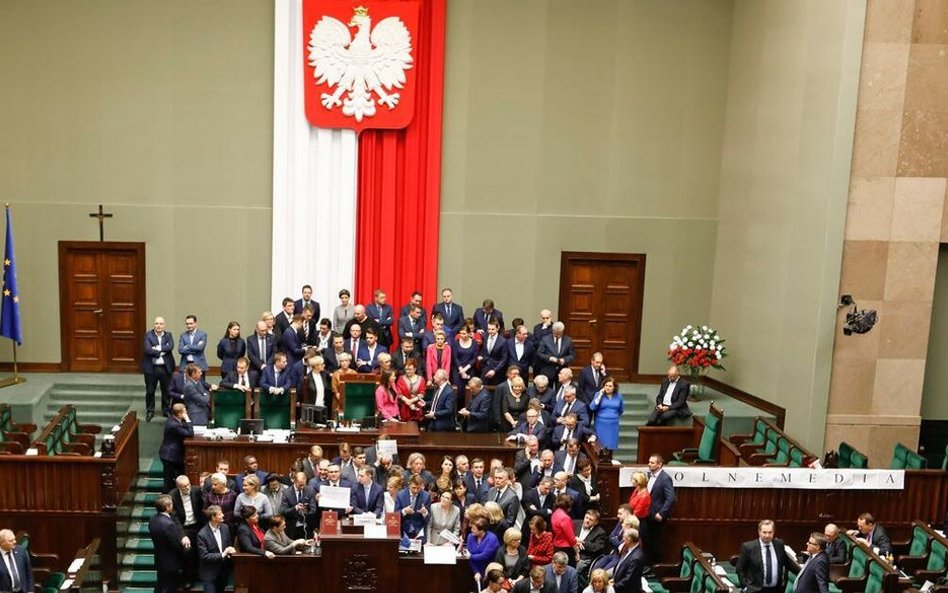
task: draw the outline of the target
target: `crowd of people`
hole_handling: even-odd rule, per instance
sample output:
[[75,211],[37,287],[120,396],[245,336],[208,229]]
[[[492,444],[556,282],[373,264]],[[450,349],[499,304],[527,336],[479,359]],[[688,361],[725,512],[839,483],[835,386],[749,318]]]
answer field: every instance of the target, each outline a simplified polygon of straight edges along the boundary
[[[161,390],[160,413],[167,417],[174,402],[183,402],[194,425],[210,421],[210,393],[220,388],[277,395],[296,388],[300,402],[328,407],[330,416],[341,410],[341,382],[348,373],[376,373],[380,379],[375,395],[377,415],[386,420],[419,421],[425,429],[434,431],[503,432],[520,440],[536,428],[527,421],[527,409],[538,409],[541,446],[561,447],[571,438],[596,441],[612,451],[619,446],[619,423],[625,407],[615,379],[609,375],[600,351],[574,376],[575,348],[562,322],[554,322],[550,310],[542,310],[532,333],[520,317],[507,330],[503,314],[489,298],[468,318],[448,287],[442,291],[442,301],[426,311],[417,292],[396,317],[384,291],[376,290],[371,304],[351,305],[349,291],[343,290],[332,317],[320,318],[321,305],[312,299],[312,288],[306,285],[300,299],[284,298],[279,314],[264,312],[251,335],[243,337],[240,323],[231,320],[216,346],[222,380],[210,383],[207,376],[209,339],[195,315],[188,315],[177,343],[161,316],[144,336],[141,366],[146,386],[146,421],[156,414],[156,392]],[[687,382],[678,380],[677,368],[669,390],[664,384],[655,406],[660,415],[649,423],[661,423],[677,415],[687,415]]]

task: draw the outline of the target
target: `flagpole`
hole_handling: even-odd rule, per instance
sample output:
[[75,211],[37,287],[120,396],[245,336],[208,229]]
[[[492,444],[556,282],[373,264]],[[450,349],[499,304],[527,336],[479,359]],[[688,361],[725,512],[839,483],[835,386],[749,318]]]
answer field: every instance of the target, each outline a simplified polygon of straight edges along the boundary
[[3,388],[27,382],[26,377],[22,377],[18,375],[17,348],[17,343],[13,340],[13,376],[1,379],[0,380],[0,388]]

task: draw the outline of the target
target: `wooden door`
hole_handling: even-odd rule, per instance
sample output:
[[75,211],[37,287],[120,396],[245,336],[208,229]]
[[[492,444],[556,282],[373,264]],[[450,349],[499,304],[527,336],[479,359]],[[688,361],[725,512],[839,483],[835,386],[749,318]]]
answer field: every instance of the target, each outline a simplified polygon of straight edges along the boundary
[[64,370],[75,371],[136,372],[139,368],[142,335],[145,330],[145,243],[93,242],[74,242],[60,241],[59,247],[60,290],[61,300],[61,340]]
[[646,258],[645,254],[620,254],[563,252],[561,258],[559,318],[566,326],[566,334],[572,338],[576,352],[574,371],[588,364],[594,351],[602,351],[607,372],[620,381],[628,381],[638,374],[638,368]]

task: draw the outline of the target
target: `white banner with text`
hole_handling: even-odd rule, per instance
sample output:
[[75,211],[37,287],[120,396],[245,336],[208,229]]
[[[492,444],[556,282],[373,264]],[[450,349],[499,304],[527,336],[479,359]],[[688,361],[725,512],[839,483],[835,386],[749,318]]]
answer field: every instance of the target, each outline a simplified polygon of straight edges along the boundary
[[[671,477],[676,488],[701,488],[705,487],[736,488],[834,489],[891,490],[904,490],[904,470],[870,469],[824,469],[769,467],[740,467],[666,466],[663,470]],[[639,471],[647,474],[647,467],[621,467],[619,478],[619,487],[632,487],[632,472]]]

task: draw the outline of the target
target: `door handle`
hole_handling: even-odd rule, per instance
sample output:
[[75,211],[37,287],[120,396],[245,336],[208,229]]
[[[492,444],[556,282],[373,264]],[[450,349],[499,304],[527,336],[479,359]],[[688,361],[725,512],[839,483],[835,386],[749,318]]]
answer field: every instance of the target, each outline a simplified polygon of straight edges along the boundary
[[591,324],[597,323],[597,319],[592,319],[587,322]]
[[103,314],[104,310],[100,308],[93,311],[93,313],[100,315]]

